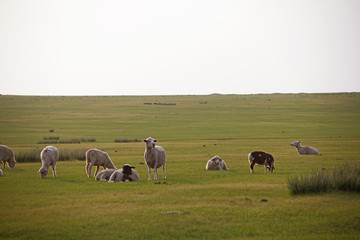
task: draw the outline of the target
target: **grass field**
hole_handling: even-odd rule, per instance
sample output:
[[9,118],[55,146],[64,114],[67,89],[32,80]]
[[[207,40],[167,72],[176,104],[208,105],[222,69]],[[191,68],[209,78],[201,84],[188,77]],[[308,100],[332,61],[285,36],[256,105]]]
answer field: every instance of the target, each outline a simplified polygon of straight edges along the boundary
[[[340,93],[332,94],[216,95],[200,96],[140,96],[76,97],[0,96],[0,143],[11,147],[15,153],[26,151],[39,151],[47,145],[38,143],[53,136],[61,140],[84,139],[93,140],[70,144],[54,144],[61,151],[81,150],[96,147],[108,152],[117,168],[126,163],[135,166],[140,175],[140,182],[126,183],[115,183],[97,182],[85,175],[85,161],[58,161],[56,180],[50,175],[42,180],[37,172],[42,162],[21,162],[13,169],[6,168],[0,179],[0,239],[360,239],[360,193],[337,192],[291,196],[287,183],[289,178],[313,173],[324,167],[328,171],[344,163],[360,163],[360,93]],[[147,180],[147,167],[143,164],[144,142],[115,142],[116,139],[144,139],[150,136],[156,138],[167,154],[167,179],[155,183]],[[255,167],[255,174],[250,174],[247,154],[255,149],[272,153],[275,159],[275,173],[265,174],[263,167]],[[205,171],[205,164],[213,155],[218,155],[224,159],[230,171],[212,172]],[[300,140],[302,144],[316,147],[322,156],[300,156],[290,142]]]

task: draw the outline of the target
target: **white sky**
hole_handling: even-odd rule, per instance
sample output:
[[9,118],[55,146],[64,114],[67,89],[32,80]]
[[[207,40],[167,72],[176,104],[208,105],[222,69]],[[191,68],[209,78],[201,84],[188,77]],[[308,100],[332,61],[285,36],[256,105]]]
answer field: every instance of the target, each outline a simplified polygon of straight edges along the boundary
[[360,91],[360,0],[181,0],[177,1],[167,0],[93,0],[0,0],[0,94],[39,95],[143,95],[232,93],[317,92],[333,92]]

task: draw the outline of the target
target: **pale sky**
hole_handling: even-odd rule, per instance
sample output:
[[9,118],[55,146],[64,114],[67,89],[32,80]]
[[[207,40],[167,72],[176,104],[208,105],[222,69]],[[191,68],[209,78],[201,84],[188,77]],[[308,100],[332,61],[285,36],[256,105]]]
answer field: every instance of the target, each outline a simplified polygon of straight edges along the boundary
[[220,93],[224,94],[322,92],[339,92],[360,91],[360,0],[354,0],[159,0],[0,0],[0,94],[33,95],[145,95],[202,94]]

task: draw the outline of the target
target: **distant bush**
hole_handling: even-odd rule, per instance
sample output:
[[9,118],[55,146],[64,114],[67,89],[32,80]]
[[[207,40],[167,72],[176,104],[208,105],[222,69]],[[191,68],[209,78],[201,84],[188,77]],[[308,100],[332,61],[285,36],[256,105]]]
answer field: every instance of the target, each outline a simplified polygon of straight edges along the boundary
[[316,173],[312,175],[298,177],[288,178],[288,187],[292,195],[313,193],[328,192],[335,190],[338,191],[345,191],[360,192],[360,164],[345,164],[345,165],[335,168],[332,173],[329,173],[325,170],[321,170]]
[[118,138],[113,141],[115,142],[121,143],[134,142],[141,142],[141,140],[139,139],[122,139]]
[[49,137],[43,137],[43,139],[42,141],[38,141],[38,144],[78,144],[82,142],[96,142],[96,139],[94,138],[75,138],[67,140],[61,140],[59,136],[51,136]]
[[[64,161],[77,160],[84,161],[86,157],[85,158],[85,154],[87,150],[83,149],[72,150],[66,149],[59,149],[59,161]],[[15,153],[16,161],[19,162],[41,162],[41,160],[40,156],[41,150],[39,149],[31,149],[33,150],[28,150],[22,151]]]

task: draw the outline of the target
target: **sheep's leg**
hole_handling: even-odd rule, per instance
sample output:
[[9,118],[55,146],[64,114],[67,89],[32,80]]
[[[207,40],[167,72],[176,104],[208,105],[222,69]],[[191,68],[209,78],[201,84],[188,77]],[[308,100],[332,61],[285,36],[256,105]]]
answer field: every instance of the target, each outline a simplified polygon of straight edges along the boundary
[[151,168],[149,166],[148,169],[149,175],[148,179],[150,182],[151,178]]
[[165,171],[166,173],[165,167],[165,163],[163,166],[163,179],[166,179],[166,176]]
[[91,172],[93,165],[93,163],[89,163],[91,164],[89,165],[87,174],[89,178],[91,176]]
[[157,167],[155,167],[154,170],[154,180],[158,180],[157,169]]
[[54,178],[56,178],[56,168],[53,164],[52,166],[53,174]]
[[253,173],[254,173],[254,169],[253,168],[255,164],[254,161],[252,164],[251,162],[250,168],[250,172]]
[[267,165],[264,165],[265,169],[265,173],[267,174]]
[[97,166],[94,176],[95,177],[99,170],[99,167],[101,166]]

